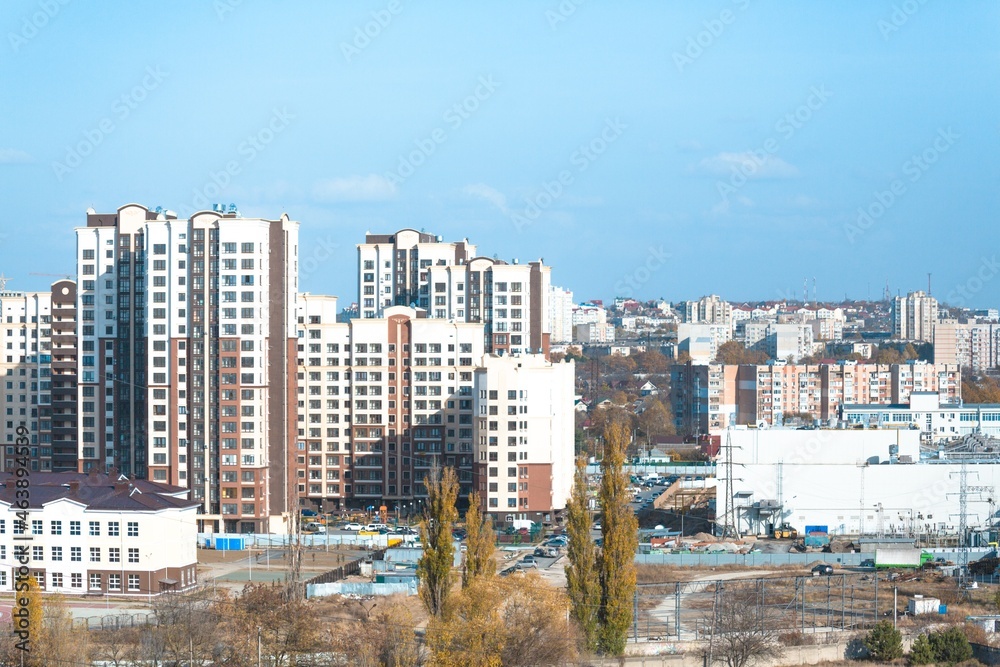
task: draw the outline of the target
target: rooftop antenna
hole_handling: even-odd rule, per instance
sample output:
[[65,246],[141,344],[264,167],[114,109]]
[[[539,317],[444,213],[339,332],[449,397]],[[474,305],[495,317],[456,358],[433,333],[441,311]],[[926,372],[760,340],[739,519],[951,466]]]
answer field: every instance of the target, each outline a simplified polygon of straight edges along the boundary
[[803,305],[808,305],[808,279],[804,277],[803,282]]
[[931,278],[932,274],[933,273],[929,272],[927,273],[928,279],[928,284],[927,295],[930,296],[932,292],[931,291]]
[[817,282],[816,277],[813,277],[813,302],[816,303],[817,301]]

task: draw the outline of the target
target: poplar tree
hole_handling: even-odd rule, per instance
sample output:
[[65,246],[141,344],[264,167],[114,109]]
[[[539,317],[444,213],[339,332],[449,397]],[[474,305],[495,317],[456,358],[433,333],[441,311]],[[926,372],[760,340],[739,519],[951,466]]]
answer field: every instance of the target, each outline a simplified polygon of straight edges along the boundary
[[566,575],[568,595],[571,605],[571,614],[579,625],[584,636],[587,648],[593,652],[597,647],[598,612],[601,602],[601,590],[598,577],[596,548],[591,538],[592,521],[588,503],[588,488],[585,457],[578,457],[571,495],[567,503],[567,517],[566,526],[568,539]]
[[455,504],[459,488],[457,476],[452,466],[442,470],[433,469],[430,477],[424,477],[428,497],[423,519],[420,524],[420,531],[423,548],[423,554],[418,562],[417,572],[420,582],[419,595],[431,616],[439,617],[443,615],[454,580],[452,569],[454,557],[454,548],[452,531],[458,516]]
[[461,587],[465,588],[470,585],[475,578],[481,576],[493,576],[496,572],[496,562],[494,558],[495,546],[495,535],[492,527],[492,523],[488,516],[483,516],[479,506],[480,500],[477,492],[472,492],[469,496],[469,509],[466,515],[466,554]]
[[601,463],[602,475],[600,494],[602,517],[603,546],[598,559],[601,600],[599,615],[598,648],[608,655],[623,655],[629,629],[633,621],[633,600],[636,589],[636,573],[634,560],[638,544],[638,526],[636,517],[629,504],[628,492],[629,478],[624,466],[626,449],[629,443],[629,430],[626,424],[616,420],[607,424],[604,429],[605,453]]

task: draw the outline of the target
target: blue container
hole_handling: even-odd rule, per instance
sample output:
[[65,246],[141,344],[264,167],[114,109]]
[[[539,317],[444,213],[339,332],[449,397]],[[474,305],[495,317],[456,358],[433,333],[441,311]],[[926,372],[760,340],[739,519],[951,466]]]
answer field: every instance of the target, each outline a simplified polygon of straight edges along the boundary
[[939,614],[944,615],[947,613],[947,605],[942,603],[939,607]]

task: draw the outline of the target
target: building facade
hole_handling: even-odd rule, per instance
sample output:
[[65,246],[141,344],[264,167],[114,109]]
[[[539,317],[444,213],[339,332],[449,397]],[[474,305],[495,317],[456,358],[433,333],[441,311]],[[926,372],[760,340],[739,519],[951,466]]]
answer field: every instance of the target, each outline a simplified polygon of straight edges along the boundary
[[1000,325],[992,323],[960,323],[951,320],[938,322],[934,332],[934,363],[956,364],[974,373],[980,372],[997,367],[1000,363]]
[[[783,423],[786,418],[797,417],[810,421],[829,422],[838,418],[840,406],[844,404],[871,404],[888,405],[908,402],[913,392],[933,392],[944,403],[957,403],[961,397],[961,375],[958,367],[917,362],[889,365],[846,362],[835,364],[788,364],[778,362],[770,364],[737,366],[682,364],[671,366],[671,404],[679,433],[716,433],[732,424],[771,426]],[[735,421],[726,420],[725,415],[735,415]]]
[[495,526],[503,526],[521,518],[539,522],[552,520],[551,513],[565,508],[571,489],[574,470],[574,365],[573,361],[553,364],[538,355],[520,357],[487,355],[475,373],[474,392],[475,427],[474,434],[475,471],[473,478],[485,512],[493,516]]
[[13,466],[13,448],[17,428],[23,424],[29,431],[31,442],[30,469],[36,471],[73,471],[77,469],[75,429],[76,413],[75,399],[76,395],[75,369],[72,365],[75,358],[75,284],[71,279],[55,282],[49,292],[0,292],[0,375],[4,388],[0,396],[0,412],[3,416],[0,438],[4,444],[2,469],[7,470]]
[[570,343],[573,339],[573,292],[553,285],[550,289],[549,306],[549,312],[551,339],[551,343]]
[[270,519],[293,505],[295,490],[291,469],[296,439],[296,320],[298,224],[283,215],[278,221],[241,217],[233,208],[198,212],[185,221],[170,212],[129,204],[108,215],[88,211],[86,226],[77,229],[78,301],[79,455],[82,471],[118,466],[127,476],[188,487],[203,509],[198,521],[204,531],[267,532]]
[[8,473],[0,474],[0,591],[13,591],[16,570],[23,562],[17,549],[24,548],[28,567],[44,591],[75,595],[102,594],[148,596],[194,588],[197,583],[197,510],[200,504],[186,499],[189,489],[155,484],[140,480],[131,482],[113,471],[109,474],[93,472],[89,473],[32,473],[27,523],[17,519],[15,475]]

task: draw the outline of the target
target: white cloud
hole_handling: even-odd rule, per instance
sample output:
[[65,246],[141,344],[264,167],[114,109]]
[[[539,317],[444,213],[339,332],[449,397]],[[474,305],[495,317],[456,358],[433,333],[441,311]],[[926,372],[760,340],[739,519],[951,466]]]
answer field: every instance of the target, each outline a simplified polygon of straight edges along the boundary
[[379,201],[393,198],[397,192],[396,185],[382,176],[375,174],[364,176],[335,177],[318,182],[313,186],[313,194],[316,199],[329,202],[346,202]]
[[480,184],[467,185],[463,190],[464,194],[484,200],[491,204],[504,214],[509,214],[506,198],[501,192],[485,184],[479,183]]
[[32,160],[31,156],[22,150],[10,148],[0,148],[0,164],[21,164],[31,162]]
[[779,158],[761,151],[757,153],[749,151],[736,153],[732,152],[723,152],[711,157],[705,158],[694,167],[695,170],[718,176],[730,176],[735,172],[745,175],[748,179],[791,178],[798,176],[800,172],[796,167]]

